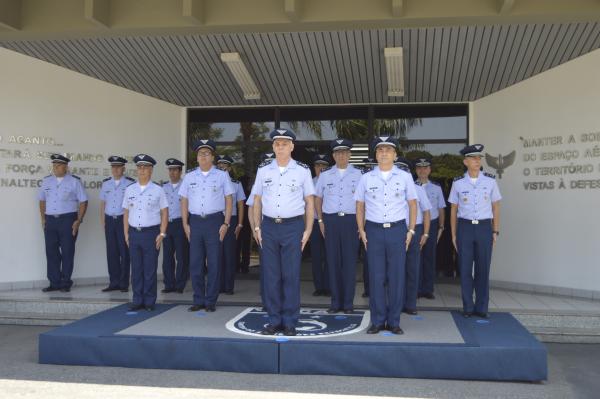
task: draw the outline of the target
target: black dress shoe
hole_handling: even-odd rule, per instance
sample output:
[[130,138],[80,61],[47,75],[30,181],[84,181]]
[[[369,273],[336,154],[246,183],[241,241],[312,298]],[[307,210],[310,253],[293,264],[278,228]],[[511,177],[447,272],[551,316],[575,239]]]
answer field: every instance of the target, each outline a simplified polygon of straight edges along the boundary
[[484,312],[475,312],[474,315],[480,318],[484,319],[488,319],[489,317],[488,313]]
[[295,327],[285,327],[283,334],[286,336],[296,336],[297,333]]
[[43,287],[42,292],[46,292],[59,291],[60,289],[60,288],[49,286],[44,288]]
[[393,326],[390,330],[392,334],[399,335],[400,335],[404,334],[403,330],[398,326],[394,327]]
[[140,304],[141,305],[133,305],[133,304],[128,307],[129,312],[130,311],[137,311],[143,309],[144,309],[144,305]]
[[401,312],[411,315],[418,315],[417,310],[413,309],[403,309],[403,311]]
[[227,295],[234,295],[234,291],[232,290],[230,291],[225,291],[224,294]]
[[162,289],[161,292],[162,293],[170,293],[175,291],[175,289],[170,289],[164,288],[166,289]]
[[371,327],[367,330],[367,334],[376,334],[383,330],[384,328],[384,326],[381,326],[371,325]]
[[121,287],[120,292],[127,293],[128,292],[128,288],[122,288]]
[[189,313],[190,312],[195,312],[203,309],[206,307],[203,305],[192,305],[192,306],[188,308]]
[[337,308],[328,308],[326,312],[329,314],[334,314],[339,312],[341,310]]
[[65,288],[61,288],[60,291],[63,292],[70,292],[70,288],[68,287],[63,287]]
[[424,296],[423,297],[427,299],[434,300],[435,298],[434,294],[432,293],[427,293],[422,295]]
[[328,297],[332,296],[331,295],[331,294],[330,290],[322,290],[321,295]]
[[207,306],[206,307],[206,312],[215,312],[216,310],[216,309],[215,305],[209,305]]
[[108,292],[117,290],[119,289],[115,287],[111,287],[109,286],[101,290],[101,292]]
[[361,298],[365,298],[369,297],[369,293],[365,292],[363,292],[361,296],[363,297]]
[[181,294],[184,292],[184,289],[178,289],[175,291]]
[[463,311],[462,315],[464,316],[462,317],[469,318],[474,314],[471,312],[470,312]]
[[312,296],[320,296],[322,295],[321,290],[315,290],[312,294]]
[[277,326],[274,326],[270,324],[264,327],[265,328],[261,331],[261,335],[275,335],[279,329]]
[[354,312],[354,310],[352,309],[344,309],[343,312],[345,314],[353,314]]

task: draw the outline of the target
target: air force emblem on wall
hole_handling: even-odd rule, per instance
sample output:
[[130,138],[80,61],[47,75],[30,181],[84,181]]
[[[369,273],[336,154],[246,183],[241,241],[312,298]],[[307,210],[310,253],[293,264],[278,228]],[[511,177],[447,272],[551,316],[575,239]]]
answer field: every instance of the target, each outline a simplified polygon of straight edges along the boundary
[[[300,312],[298,323],[296,327],[297,335],[289,338],[300,339],[305,338],[321,338],[352,334],[365,330],[369,324],[370,316],[369,311],[363,310],[356,310],[351,314],[329,314],[323,309],[310,309],[302,308]],[[269,322],[268,314],[259,308],[248,308],[227,323],[226,328],[231,331],[236,333],[255,336],[265,338],[260,333]]]
[[497,173],[499,178],[501,178],[503,173],[505,169],[512,165],[515,161],[516,151],[513,150],[512,152],[504,156],[500,154],[496,157],[486,153],[485,156],[486,163],[491,167],[495,169]]

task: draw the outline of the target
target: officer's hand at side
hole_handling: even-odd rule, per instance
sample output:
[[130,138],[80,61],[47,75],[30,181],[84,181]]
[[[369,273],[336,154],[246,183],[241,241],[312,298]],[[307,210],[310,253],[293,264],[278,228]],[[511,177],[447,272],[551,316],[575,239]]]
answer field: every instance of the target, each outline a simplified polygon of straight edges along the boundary
[[256,230],[255,230],[253,235],[255,240],[260,247],[262,248],[262,236],[261,231],[262,230],[258,229]]
[[359,231],[359,237],[362,242],[363,242],[365,250],[367,249],[367,241],[366,232],[364,230],[360,230],[362,231]]
[[442,229],[438,229],[437,238],[436,243],[439,243],[439,239],[440,240],[443,233],[443,230]]
[[163,241],[163,237],[160,233],[156,238],[155,241],[156,245],[156,249],[159,250],[162,242]]
[[236,240],[240,239],[239,238],[239,235],[243,227],[238,224],[236,227],[234,232]]
[[185,224],[183,225],[184,231],[188,241],[190,240],[190,228],[189,224]]
[[325,228],[324,223],[319,223],[319,226],[322,236],[325,237]]
[[124,234],[126,235],[124,236],[127,247],[129,247],[129,238],[128,234]]
[[222,224],[219,229],[219,239],[221,242],[223,241],[228,229],[227,225],[223,224]]
[[302,252],[306,244],[310,238],[311,232],[307,230],[306,229],[303,233],[301,243],[301,250]]
[[452,242],[455,250],[458,252],[456,240],[456,238],[454,235],[452,238]]
[[77,235],[80,223],[77,219],[72,225],[72,235],[75,236]]
[[413,234],[409,232],[406,235],[406,242],[405,249],[408,250],[408,248],[413,237]]
[[428,239],[428,237],[424,235],[422,235],[420,241],[420,243],[419,244],[421,249],[422,249]]

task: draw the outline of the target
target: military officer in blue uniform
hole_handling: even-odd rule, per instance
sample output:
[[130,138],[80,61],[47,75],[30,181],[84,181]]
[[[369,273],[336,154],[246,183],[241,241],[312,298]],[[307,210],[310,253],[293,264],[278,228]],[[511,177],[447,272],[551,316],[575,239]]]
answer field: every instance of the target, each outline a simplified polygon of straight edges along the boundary
[[[312,296],[326,296],[330,295],[330,287],[328,267],[324,237],[320,229],[313,227],[310,240],[311,260],[312,266],[313,282],[315,289]],[[315,173],[312,184],[316,187],[322,171],[328,168],[330,164],[329,159],[326,154],[315,154],[313,161],[313,169]],[[315,208],[315,223],[319,218]]]
[[148,154],[138,154],[133,159],[137,167],[138,181],[128,186],[125,191],[122,206],[124,210],[123,226],[130,253],[131,265],[131,277],[133,296],[132,303],[129,308],[132,312],[143,309],[150,311],[154,310],[157,294],[157,272],[160,247],[165,237],[168,223],[168,201],[165,193],[161,186],[151,180],[153,169],[157,162]]
[[165,293],[175,292],[183,293],[189,276],[189,243],[184,230],[181,215],[181,207],[179,194],[178,192],[181,184],[184,162],[174,158],[169,158],[165,162],[169,175],[169,181],[163,182],[162,186],[168,201],[168,218],[167,235],[163,241],[163,262],[162,266],[164,283],[164,288],[160,292]]
[[[355,195],[357,211],[356,215],[359,234],[367,252],[369,263],[371,327],[366,332],[374,335],[387,327],[394,334],[403,334],[400,324],[400,317],[405,295],[405,271],[406,251],[415,233],[416,215],[417,211],[415,186],[411,175],[397,168],[393,164],[399,144],[394,137],[382,136],[375,139],[373,145],[379,166],[361,176]],[[406,221],[408,218],[408,230]]]
[[255,183],[254,218],[255,238],[262,248],[261,265],[264,269],[264,281],[266,308],[269,315],[269,322],[261,333],[271,336],[281,329],[288,336],[296,335],[296,325],[298,320],[300,307],[300,270],[302,250],[310,238],[314,220],[314,188],[310,171],[308,166],[294,160],[291,156],[296,136],[290,129],[276,129],[270,134],[276,159],[262,163],[258,170]]
[[[417,315],[417,301],[418,289],[420,277],[419,273],[420,265],[420,254],[422,248],[428,240],[430,228],[430,213],[431,205],[425,191],[420,185],[420,183],[415,183],[415,188],[417,195],[417,214],[415,228],[415,233],[408,248],[406,256],[406,263],[405,298],[403,312],[412,315]],[[395,166],[404,171],[410,174],[410,161],[403,157],[396,157]]]
[[356,222],[356,202],[354,198],[354,193],[362,175],[361,171],[349,163],[353,143],[349,140],[340,138],[332,141],[330,146],[335,162],[334,166],[322,172],[316,186],[316,194],[315,199],[320,233],[325,237],[326,250],[330,280],[331,296],[331,303],[328,312],[335,313],[343,310],[346,313],[352,313],[356,281],[356,266],[358,258],[359,241],[357,234],[358,228]]
[[415,171],[418,177],[417,181],[425,191],[432,206],[430,210],[430,237],[426,242],[421,252],[420,280],[418,297],[423,297],[429,299],[435,299],[434,292],[434,281],[436,266],[436,261],[437,245],[444,230],[446,202],[440,185],[436,182],[429,180],[431,169],[432,160],[429,158],[420,158],[415,161]]
[[214,166],[216,143],[209,139],[198,140],[194,145],[194,149],[197,153],[197,159],[199,167],[187,173],[180,188],[181,203],[183,226],[190,243],[190,268],[193,291],[193,304],[188,310],[192,312],[204,309],[208,312],[215,312],[220,286],[220,272],[219,267],[223,241],[231,223],[234,189],[228,174]]
[[[230,221],[230,225],[223,241],[220,265],[221,276],[220,283],[220,292],[230,295],[234,295],[234,290],[235,272],[238,266],[239,260],[237,249],[237,241],[243,227],[244,213],[245,209],[244,204],[246,198],[241,182],[230,177],[234,192],[232,196],[232,213]],[[217,167],[230,175],[233,159],[227,155],[217,155]]]
[[[473,315],[483,318],[488,318],[489,286],[489,273],[493,246],[499,235],[499,203],[501,196],[498,186],[493,175],[481,172],[481,159],[484,146],[480,144],[476,144],[464,147],[460,152],[464,157],[464,164],[467,170],[465,174],[456,178],[453,183],[448,200],[451,204],[450,217],[452,240],[458,255],[464,316],[469,318]],[[475,301],[473,301],[473,292],[475,292]]]
[[68,164],[71,159],[59,154],[54,154],[50,157],[52,164],[52,174],[43,179],[38,195],[41,222],[44,233],[47,264],[47,275],[50,285],[42,289],[43,292],[60,291],[69,292],[73,283],[71,279],[74,263],[75,244],[80,226],[87,210],[88,200],[84,187],[79,177],[68,173]]
[[[359,245],[359,258],[362,252],[363,266],[363,289],[362,298],[369,298],[369,283],[368,262],[368,258],[366,249],[363,245]],[[362,171],[363,174],[373,170],[374,167],[377,166],[377,161],[371,157],[367,157],[362,160],[363,164]]]
[[100,220],[105,232],[108,271],[109,277],[109,285],[101,291],[108,292],[118,290],[124,293],[128,291],[130,275],[130,263],[129,250],[126,243],[123,227],[123,215],[124,211],[122,206],[125,191],[127,186],[135,182],[133,178],[124,175],[126,159],[122,157],[113,155],[108,158],[111,168],[112,177],[104,179],[102,185],[99,196],[100,202]]

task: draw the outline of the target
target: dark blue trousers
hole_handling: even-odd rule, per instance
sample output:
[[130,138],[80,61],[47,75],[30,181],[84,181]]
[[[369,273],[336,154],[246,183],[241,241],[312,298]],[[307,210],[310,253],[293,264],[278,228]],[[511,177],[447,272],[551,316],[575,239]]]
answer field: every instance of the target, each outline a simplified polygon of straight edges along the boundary
[[160,225],[142,228],[141,232],[130,226],[129,231],[129,247],[131,263],[131,279],[133,295],[133,305],[154,306],[157,296],[157,273],[159,252],[156,248],[156,238],[160,233]]
[[46,222],[44,231],[46,256],[47,262],[47,277],[52,288],[70,288],[73,283],[71,279],[74,265],[74,258],[76,238],[72,233],[72,226],[77,217],[77,213],[69,213],[54,216],[52,215],[45,215]]
[[357,237],[357,230],[356,215],[352,214],[347,214],[343,216],[339,216],[336,214],[324,214],[323,219],[325,227],[325,242],[331,294],[331,308],[349,310],[353,309],[353,302],[355,293],[356,279],[356,266],[357,262],[359,241]]
[[220,292],[233,292],[234,288],[235,274],[239,261],[237,249],[237,241],[235,235],[235,230],[238,223],[238,218],[236,214],[231,217],[230,225],[223,241],[221,258],[220,261],[220,270],[221,274],[220,283]]
[[421,252],[421,262],[420,273],[419,294],[433,294],[434,290],[434,284],[436,265],[437,239],[439,225],[439,221],[437,218],[433,220],[431,220],[430,226],[430,236],[426,242]]
[[220,280],[220,272],[219,267],[222,248],[222,243],[219,239],[219,229],[224,221],[224,216],[222,212],[218,212],[203,217],[196,215],[190,214],[189,222],[191,231],[190,238],[190,268],[192,285],[194,293],[193,300],[194,305],[214,306],[218,299]]
[[[458,219],[457,226],[457,235],[458,261],[460,274],[463,308],[464,312],[478,312],[487,313],[488,309],[489,295],[489,276],[493,244],[492,227],[491,220],[479,221],[479,224],[472,224],[470,220]],[[473,301],[473,292],[475,292],[476,301]]]
[[108,271],[109,275],[109,287],[114,288],[127,289],[129,286],[130,272],[130,261],[129,250],[126,243],[123,225],[123,215],[115,216],[105,215],[105,233]]
[[317,222],[315,221],[313,230],[312,231],[310,239],[311,259],[312,266],[313,282],[316,290],[323,291],[329,291],[330,289],[328,266],[326,252],[325,242]]
[[417,224],[415,227],[415,233],[411,240],[406,255],[406,272],[405,291],[406,289],[404,308],[411,310],[416,310],[417,304],[417,299],[419,280],[420,256],[420,248],[419,243],[423,233],[423,224]]
[[301,241],[304,228],[303,217],[277,224],[269,218],[264,218],[261,228],[262,234],[261,268],[263,269],[265,307],[269,315],[269,323],[274,326],[295,327],[298,321],[300,306],[300,282],[301,250]]
[[[382,326],[387,323],[390,328],[400,326],[400,316],[404,301],[405,291],[405,268],[406,254],[405,245],[407,229],[405,219],[392,224],[390,228],[383,228],[381,224],[366,221],[365,228],[367,238],[369,269],[371,324],[378,326]],[[387,281],[387,290],[385,285]]]
[[363,290],[365,294],[369,295],[369,274],[368,269],[369,271],[368,258],[367,251],[365,250],[364,245],[360,239],[359,240],[359,256],[360,258],[362,252],[363,268]]
[[163,240],[163,263],[162,265],[164,284],[165,289],[172,290],[174,289],[181,290],[185,289],[186,283],[189,277],[189,244],[183,228],[182,218],[171,220],[168,224],[166,233],[167,235]]

